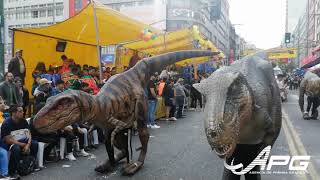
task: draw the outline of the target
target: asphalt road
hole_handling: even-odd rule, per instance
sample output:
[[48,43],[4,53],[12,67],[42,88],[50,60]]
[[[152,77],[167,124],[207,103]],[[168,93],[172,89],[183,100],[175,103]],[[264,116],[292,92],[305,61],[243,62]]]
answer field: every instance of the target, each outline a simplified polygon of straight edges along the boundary
[[[104,161],[107,157],[104,147],[102,145],[96,150],[91,152],[94,156],[87,158],[79,158],[74,162],[64,161],[48,164],[46,169],[23,178],[29,180],[34,179],[38,180],[65,179],[102,179],[107,179],[118,180],[122,179],[139,180],[214,180],[221,179],[223,170],[223,161],[216,156],[211,150],[207,142],[204,132],[202,116],[202,112],[186,112],[186,118],[181,119],[176,122],[171,122],[159,121],[160,129],[150,130],[150,140],[148,152],[144,167],[135,175],[131,177],[121,176],[121,166],[114,172],[106,175],[93,172],[95,166]],[[297,99],[297,95],[291,94],[287,103],[283,103],[284,118],[286,118],[285,124],[272,150],[271,155],[285,155],[307,153],[311,156],[313,170],[320,170],[319,141],[314,142],[318,135],[318,130],[320,125],[320,121],[305,121],[301,119],[301,115],[298,109]],[[317,178],[313,171],[309,171],[310,165],[308,171],[309,174],[298,175],[286,174],[280,174],[263,175],[261,179],[272,180],[280,179],[278,180],[312,179]],[[273,166],[272,171],[278,173],[288,173],[288,166]],[[137,136],[133,138],[133,147],[139,147]],[[134,160],[138,157],[138,153],[134,153]],[[295,135],[289,134],[291,132],[297,133]],[[63,165],[70,165],[70,167],[63,167]],[[301,142],[297,143],[297,139]]]

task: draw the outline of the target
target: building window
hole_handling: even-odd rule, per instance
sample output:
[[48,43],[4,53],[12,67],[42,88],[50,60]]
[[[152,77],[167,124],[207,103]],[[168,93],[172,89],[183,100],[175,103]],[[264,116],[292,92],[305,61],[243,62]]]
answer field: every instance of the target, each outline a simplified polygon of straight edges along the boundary
[[16,18],[17,20],[22,19],[23,19],[23,13],[16,13]]
[[30,12],[24,12],[23,15],[24,15],[24,19],[29,19],[30,15]]
[[39,16],[38,11],[32,11],[31,14],[32,18],[38,18]]
[[45,7],[46,7],[46,4],[40,4],[39,6],[40,8]]
[[48,10],[48,17],[52,17],[53,15],[53,10]]
[[56,10],[56,16],[63,16],[63,9],[61,8],[57,9]]
[[55,6],[63,6],[63,2],[59,2],[55,4],[57,5]]
[[37,24],[31,24],[31,27],[37,27],[39,25]]
[[48,7],[53,7],[54,4],[52,3],[47,4]]
[[39,23],[39,26],[42,27],[46,26],[48,24],[44,23]]
[[40,17],[46,17],[46,10],[40,10]]

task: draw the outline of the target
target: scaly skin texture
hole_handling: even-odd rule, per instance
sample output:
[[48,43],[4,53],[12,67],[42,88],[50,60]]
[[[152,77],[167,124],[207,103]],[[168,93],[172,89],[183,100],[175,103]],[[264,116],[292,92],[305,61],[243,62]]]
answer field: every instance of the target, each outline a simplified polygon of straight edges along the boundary
[[299,92],[299,104],[301,112],[304,113],[304,95],[312,97],[319,97],[320,95],[320,78],[315,74],[311,72],[307,72],[301,82]]
[[[237,144],[261,144],[261,150],[268,145],[273,145],[279,134],[281,127],[281,106],[280,93],[273,72],[272,64],[262,59],[260,55],[256,55],[243,58],[231,66],[222,68],[213,73],[209,78],[193,86],[205,95],[207,102],[205,109],[205,130],[209,144],[220,158],[228,158],[233,154]],[[232,171],[225,171],[223,179],[227,179],[228,175]]]
[[[34,120],[34,126],[39,132],[44,133],[54,132],[67,126],[75,122],[83,122],[88,121],[96,124],[101,127],[106,129],[106,148],[109,158],[105,163],[94,169],[99,172],[104,172],[111,171],[119,160],[126,158],[129,160],[128,155],[127,137],[123,134],[127,132],[127,129],[132,128],[135,121],[137,122],[140,142],[142,146],[138,160],[127,164],[124,168],[124,174],[131,175],[137,172],[143,166],[147,150],[149,135],[147,128],[148,109],[147,105],[148,101],[145,90],[146,89],[152,73],[157,72],[163,69],[167,66],[182,60],[196,57],[211,56],[218,54],[210,51],[179,51],[142,60],[129,70],[125,72],[112,77],[105,84],[97,95],[93,96],[83,92],[71,90],[62,93],[49,99],[45,107],[39,111]],[[120,149],[120,154],[114,155],[114,146]]]

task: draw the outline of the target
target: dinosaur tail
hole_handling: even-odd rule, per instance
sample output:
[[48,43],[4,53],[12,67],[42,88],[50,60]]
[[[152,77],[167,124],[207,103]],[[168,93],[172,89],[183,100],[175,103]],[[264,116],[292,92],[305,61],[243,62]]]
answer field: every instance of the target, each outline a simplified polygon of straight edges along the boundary
[[165,67],[180,61],[187,59],[199,57],[209,56],[213,56],[218,54],[221,52],[217,52],[198,50],[185,50],[181,51],[173,52],[145,59],[147,61],[145,61],[149,66],[150,72],[158,72],[164,69]]

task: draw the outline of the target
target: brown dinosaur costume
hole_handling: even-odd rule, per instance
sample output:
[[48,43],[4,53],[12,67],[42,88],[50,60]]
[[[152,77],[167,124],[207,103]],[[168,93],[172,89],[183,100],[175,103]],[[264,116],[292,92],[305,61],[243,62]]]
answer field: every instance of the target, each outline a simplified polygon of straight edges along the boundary
[[[146,96],[145,90],[149,81],[151,74],[162,70],[167,66],[182,60],[196,57],[213,56],[219,53],[208,51],[179,51],[145,59],[142,60],[129,70],[125,72],[112,77],[105,84],[97,95],[93,96],[81,91],[70,90],[48,99],[46,106],[38,112],[34,119],[34,127],[41,133],[47,133],[56,131],[75,122],[83,122],[88,121],[94,123],[103,128],[106,128],[106,148],[109,158],[105,163],[94,169],[99,172],[104,172],[111,171],[117,162],[125,158],[129,161],[128,154],[128,148],[127,137],[124,132],[133,126],[135,120],[138,125],[139,138],[142,146],[138,161],[126,164],[124,168],[124,174],[131,175],[139,170],[143,166],[147,150],[149,135],[147,128],[147,121],[148,115],[147,104],[148,100]],[[119,149],[121,153],[114,155],[113,145]]]
[[[311,72],[307,72],[301,82],[299,92],[299,103],[300,109],[303,114],[303,118],[307,120],[308,119],[317,119],[318,115],[318,113],[317,109],[319,105],[320,97],[320,78],[315,74]],[[308,104],[307,111],[304,111],[304,96],[305,94],[308,98]],[[312,114],[310,118],[309,116],[309,111],[311,107],[311,103],[313,105],[312,110]]]

